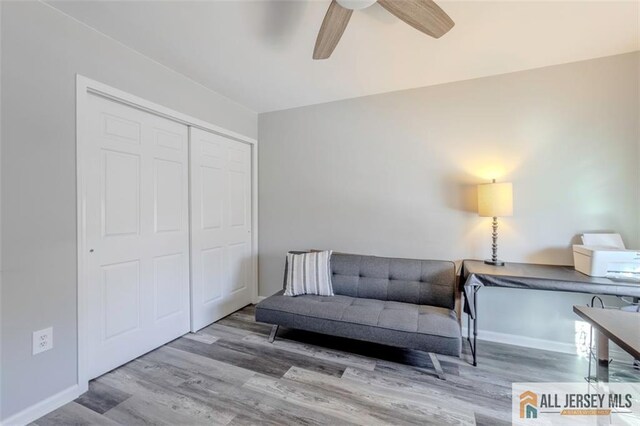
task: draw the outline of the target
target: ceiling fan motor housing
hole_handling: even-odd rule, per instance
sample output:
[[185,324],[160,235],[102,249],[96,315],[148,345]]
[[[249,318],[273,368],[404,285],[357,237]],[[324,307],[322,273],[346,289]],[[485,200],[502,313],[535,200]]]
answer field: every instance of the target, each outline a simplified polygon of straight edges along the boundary
[[336,0],[338,4],[344,8],[354,10],[367,8],[377,2],[377,0]]

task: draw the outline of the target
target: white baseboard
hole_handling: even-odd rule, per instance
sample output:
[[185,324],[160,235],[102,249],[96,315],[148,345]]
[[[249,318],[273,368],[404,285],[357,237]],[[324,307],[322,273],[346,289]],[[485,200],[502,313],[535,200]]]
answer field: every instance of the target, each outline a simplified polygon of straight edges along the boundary
[[257,296],[254,302],[254,304],[256,304],[262,301],[268,297],[262,296]]
[[[543,350],[569,354],[574,355],[578,354],[575,344],[535,338],[525,336],[502,333],[483,330],[478,330],[478,340],[482,340],[492,342],[524,347]],[[611,355],[620,360],[624,360],[631,359],[630,355],[611,344],[609,350]],[[467,328],[462,326],[462,332],[463,340],[466,340],[467,334]]]
[[81,394],[81,390],[80,386],[76,384],[64,390],[17,413],[0,422],[0,426],[22,426],[30,423],[64,405],[76,399]]
[[[484,330],[478,330],[478,339],[481,340],[531,348],[556,352],[571,354],[575,354],[577,353],[575,344],[535,338],[524,336],[502,333]],[[467,328],[463,326],[462,331],[463,338],[466,338],[467,334]]]

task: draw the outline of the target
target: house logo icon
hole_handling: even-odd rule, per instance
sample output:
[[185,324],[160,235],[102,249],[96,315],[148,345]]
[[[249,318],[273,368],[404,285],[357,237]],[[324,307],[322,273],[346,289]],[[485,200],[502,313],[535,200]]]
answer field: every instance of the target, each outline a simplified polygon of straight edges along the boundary
[[538,398],[537,394],[531,391],[524,391],[520,396],[520,418],[530,418],[534,419],[537,418],[538,410]]

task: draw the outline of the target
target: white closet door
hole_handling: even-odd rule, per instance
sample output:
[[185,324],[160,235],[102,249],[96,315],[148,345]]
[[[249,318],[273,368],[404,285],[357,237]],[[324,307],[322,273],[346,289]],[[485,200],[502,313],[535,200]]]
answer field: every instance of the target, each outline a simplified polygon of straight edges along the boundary
[[94,378],[188,332],[190,315],[189,293],[188,134],[187,126],[90,94],[87,130],[90,136],[85,150],[86,202],[86,226],[88,257],[88,365],[90,377]]
[[191,127],[191,234],[192,331],[196,331],[217,320],[251,303],[252,258],[251,235],[251,148],[246,144]]

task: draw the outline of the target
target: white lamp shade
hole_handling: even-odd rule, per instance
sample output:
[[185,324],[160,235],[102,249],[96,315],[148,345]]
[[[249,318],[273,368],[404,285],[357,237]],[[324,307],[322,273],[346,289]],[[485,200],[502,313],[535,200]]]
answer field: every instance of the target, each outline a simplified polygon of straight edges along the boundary
[[513,212],[513,198],[512,183],[491,183],[478,185],[478,214],[483,217],[499,217],[512,216]]

